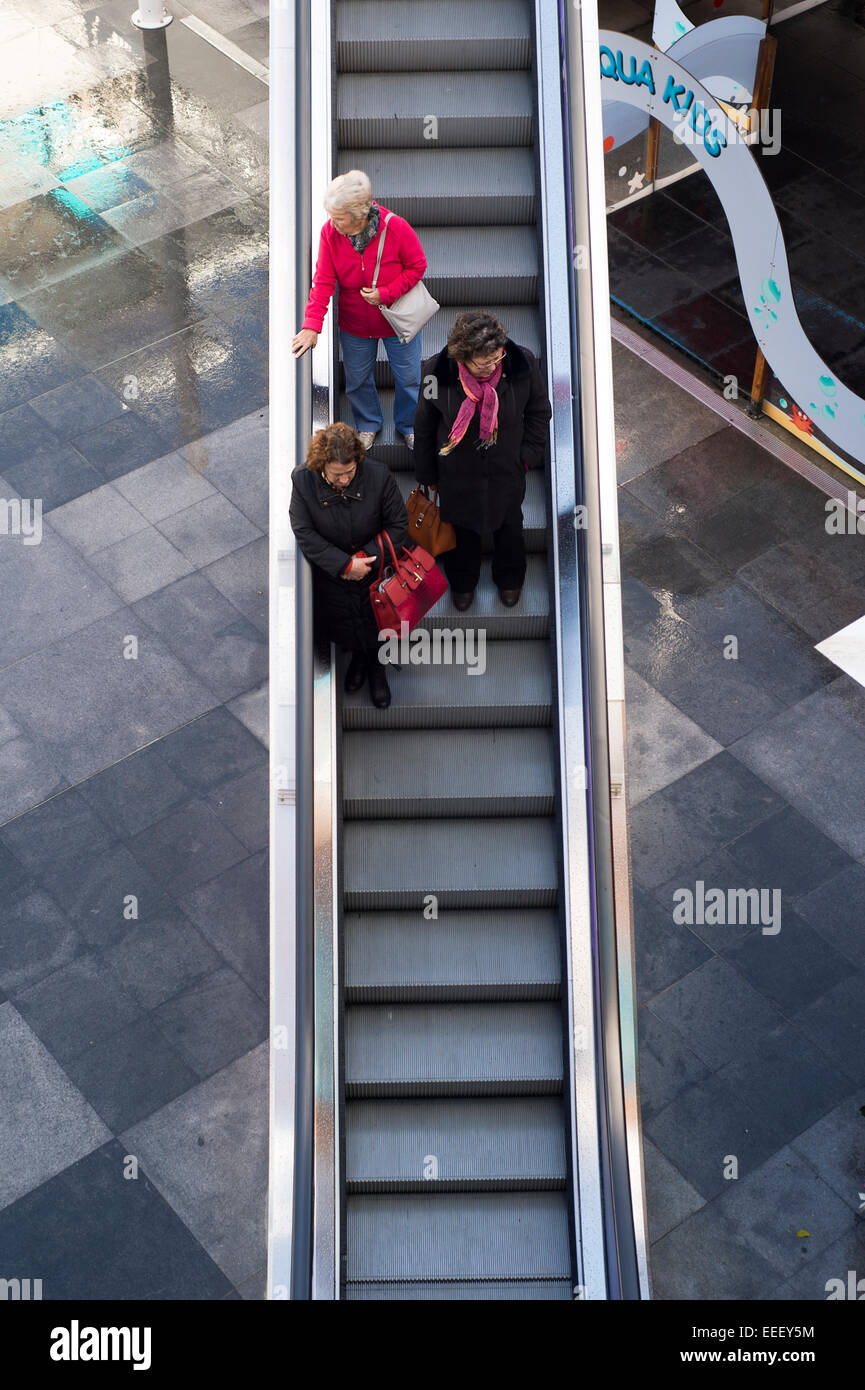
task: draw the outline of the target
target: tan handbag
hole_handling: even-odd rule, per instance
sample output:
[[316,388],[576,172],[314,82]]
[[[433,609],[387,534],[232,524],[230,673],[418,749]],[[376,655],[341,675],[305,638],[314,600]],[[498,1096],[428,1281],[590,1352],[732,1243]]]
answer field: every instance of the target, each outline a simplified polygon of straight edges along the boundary
[[[378,305],[379,310],[391,326],[401,342],[406,343],[413,339],[440,308],[439,304],[431,295],[421,280],[389,306]],[[381,232],[375,269],[371,288],[376,288],[379,274],[387,226],[393,214],[389,213],[384,222]]]
[[408,543],[419,545],[431,555],[436,556],[457,547],[456,535],[452,525],[441,520],[438,505],[438,489],[433,489],[432,497],[426,484],[421,484],[413,489],[407,501],[406,506],[409,518],[408,535]]

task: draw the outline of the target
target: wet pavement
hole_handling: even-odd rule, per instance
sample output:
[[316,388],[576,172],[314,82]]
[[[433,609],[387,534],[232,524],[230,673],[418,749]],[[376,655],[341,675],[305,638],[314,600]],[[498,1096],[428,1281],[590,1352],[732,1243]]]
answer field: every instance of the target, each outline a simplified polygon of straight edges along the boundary
[[[266,674],[267,670],[267,85],[182,25],[183,5],[168,30],[143,35],[129,23],[129,0],[16,0],[0,17],[0,490],[40,522],[37,535],[7,521],[0,548],[6,614],[0,636],[0,1093],[15,1122],[0,1129],[0,1276],[43,1279],[43,1298],[261,1298],[264,1292],[267,1078]],[[267,4],[201,0],[194,13],[260,62],[266,62]]]
[[[640,1036],[639,1069],[654,1293],[660,1299],[825,1300],[829,1281],[865,1264],[865,1226],[858,1212],[865,1175],[865,919],[865,840],[861,803],[865,774],[865,688],[815,649],[815,644],[865,613],[865,537],[827,533],[824,495],[624,347],[614,343],[614,357],[629,748],[629,793]],[[740,911],[730,893],[767,889],[766,912]],[[723,893],[721,914],[697,904],[717,888]]]

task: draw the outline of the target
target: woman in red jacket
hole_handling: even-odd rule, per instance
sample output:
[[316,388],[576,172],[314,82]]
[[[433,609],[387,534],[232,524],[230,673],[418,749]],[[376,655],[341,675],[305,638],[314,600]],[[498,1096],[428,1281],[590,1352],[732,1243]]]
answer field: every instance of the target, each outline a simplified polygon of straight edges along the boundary
[[389,306],[421,280],[427,265],[420,241],[409,224],[395,213],[388,222],[377,286],[371,288],[382,231],[389,210],[373,202],[369,177],[358,169],[336,177],[329,185],[323,202],[330,218],[322,229],[317,263],[301,330],[294,337],[291,349],[297,358],[316,344],[335,285],[339,285],[338,322],[347,393],[362,443],[369,450],[384,421],[373,375],[379,340],[383,338],[395,381],[394,424],[410,449],[414,448],[414,419],[420,382],[421,334],[402,344],[377,306]]

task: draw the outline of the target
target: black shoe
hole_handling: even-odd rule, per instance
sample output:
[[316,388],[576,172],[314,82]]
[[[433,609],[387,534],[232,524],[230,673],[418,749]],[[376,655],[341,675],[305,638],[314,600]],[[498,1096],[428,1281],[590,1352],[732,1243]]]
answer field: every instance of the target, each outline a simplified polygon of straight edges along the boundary
[[391,692],[383,666],[375,659],[368,659],[369,690],[371,701],[377,708],[385,709],[391,705]]
[[451,596],[454,607],[461,612],[467,611],[472,605],[474,598],[474,590],[471,591],[458,593],[451,590]]
[[355,693],[362,688],[367,678],[367,665],[365,654],[361,652],[354,652],[345,675],[344,686],[346,693]]
[[500,589],[499,594],[500,600],[505,606],[510,608],[516,605],[520,598],[522,589]]

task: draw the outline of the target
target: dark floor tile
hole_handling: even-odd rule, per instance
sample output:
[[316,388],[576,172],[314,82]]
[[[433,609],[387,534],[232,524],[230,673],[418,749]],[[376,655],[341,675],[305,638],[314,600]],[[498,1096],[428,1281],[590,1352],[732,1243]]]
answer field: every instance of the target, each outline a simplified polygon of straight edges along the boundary
[[102,424],[73,440],[74,446],[88,461],[104,480],[109,481],[164,455],[166,446],[161,436],[139,417],[129,412]]
[[113,229],[79,199],[63,188],[57,188],[0,211],[0,276],[10,284],[18,296],[67,278],[79,272],[109,261],[124,249],[124,243]]
[[783,799],[728,753],[724,751],[693,770],[664,790],[664,797],[679,813],[716,838],[717,843],[724,845],[784,807]]
[[[780,530],[790,537],[796,536],[801,539],[804,532],[810,537],[818,525],[825,535],[826,499],[811,483],[789,470],[785,470],[785,476],[780,478],[772,474],[764,477],[746,492],[744,500],[754,503],[759,508],[770,513]],[[865,545],[861,545],[863,569],[865,573]]]
[[658,624],[634,634],[625,634],[624,645],[626,662],[672,703],[719,743],[727,746],[780,712],[783,706],[763,684],[753,681],[738,660],[728,659],[722,645],[713,646],[684,621],[663,628]]
[[205,936],[263,1001],[268,998],[269,960],[269,927],[267,855],[263,852],[245,860],[182,898],[183,908]]
[[260,295],[267,290],[267,214],[254,202],[246,201],[212,214],[188,226],[147,243],[146,254],[159,264],[179,275],[189,289],[194,310],[219,311],[237,301]]
[[699,1193],[709,1199],[726,1189],[725,1168],[729,1171],[729,1156],[737,1158],[740,1178],[760,1166],[778,1147],[772,1128],[765,1124],[760,1107],[747,1095],[712,1076],[680,1092],[670,1104],[644,1124],[645,1132]]
[[847,294],[851,287],[860,282],[865,271],[865,248],[860,246],[846,249],[838,242],[827,243],[826,236],[815,236],[807,239],[789,251],[788,262],[792,284],[821,295],[842,308],[846,307]]
[[710,179],[702,170],[698,170],[669,186],[665,191],[665,195],[679,206],[703,221],[724,230],[728,227],[726,213]]
[[136,857],[175,897],[188,892],[247,856],[248,851],[220,822],[209,807],[201,801],[192,801],[129,840],[129,846]]
[[9,470],[27,463],[33,458],[56,453],[60,445],[60,438],[28,404],[23,404],[3,413],[0,417],[0,462],[5,477]]
[[182,662],[204,682],[218,700],[225,701],[258,685],[267,677],[267,643],[261,632],[251,623],[201,574],[193,574],[134,604],[132,610],[157,632]]
[[85,367],[62,348],[55,338],[38,325],[15,303],[0,304],[0,411],[4,411],[81,376]]
[[820,294],[803,287],[795,293],[796,306],[800,322],[808,339],[821,358],[831,365],[865,346],[865,326],[856,313],[856,306],[850,302],[850,293],[839,294],[840,304],[831,303]]
[[607,231],[608,264],[611,286],[633,274],[639,274],[650,260],[645,250],[622,232],[608,220]]
[[[832,1061],[834,1067],[859,1084],[865,1083],[865,1011],[862,1006],[865,995],[865,974],[860,972],[849,976],[798,1012],[794,1021]],[[833,1099],[840,1100],[842,1092],[837,1092]]]
[[[685,887],[691,895],[693,921],[692,931],[713,950],[719,953],[758,930],[754,918],[761,915],[763,899],[750,897],[740,910],[738,894],[756,889],[758,895],[768,887],[759,871],[748,874],[731,857],[726,849],[720,847],[698,862],[690,864],[686,871],[655,887],[654,895],[664,910],[672,913],[678,904],[682,903],[681,890]],[[714,911],[711,904],[717,900],[718,889],[722,894],[723,910]],[[771,896],[765,900],[771,910]]]
[[210,945],[181,911],[174,907],[169,911],[147,921],[126,923],[119,940],[103,949],[100,958],[136,1003],[144,1010],[153,1010],[224,964]]
[[252,992],[233,970],[222,968],[206,976],[196,984],[163,1004],[152,1015],[153,1021],[175,1049],[203,1080],[260,1044],[267,1034],[267,1008],[260,998]]
[[[757,345],[754,335],[749,331],[742,342],[724,343],[716,351],[708,353],[705,358],[705,365],[718,375],[724,378],[723,387],[728,390],[733,386],[739,394],[732,398],[742,400],[750,395],[756,361]],[[734,378],[733,382],[728,381],[730,377]]]
[[5,845],[0,844],[0,902],[7,905],[33,889],[37,885],[21,862]]
[[717,839],[707,829],[698,827],[678,811],[668,799],[665,790],[654,793],[631,809],[630,828],[632,866],[635,880],[644,887],[655,888],[666,882],[704,856],[717,845]]
[[103,959],[90,954],[80,956],[16,997],[16,1007],[29,1025],[57,1060],[63,1064],[119,1030],[139,1016],[141,1009],[123,988]]
[[705,594],[679,595],[676,601],[676,611],[713,643],[721,644],[729,634],[737,638],[739,663],[753,681],[763,685],[780,701],[791,705],[835,679],[829,665],[813,648],[813,643],[745,585],[736,582],[719,585]]
[[707,555],[685,539],[671,532],[628,547],[623,551],[622,562],[624,571],[637,579],[650,589],[661,589],[667,591],[677,606],[681,597],[706,595],[723,577],[723,570]]
[[130,923],[146,921],[171,909],[173,905],[159,880],[147,872],[124,845],[117,845],[105,851],[81,856],[60,873],[50,860],[42,867],[41,880],[43,885],[89,943],[96,946],[111,945],[124,935]]
[[702,293],[685,305],[658,315],[653,321],[653,326],[687,351],[702,359],[717,352],[720,345],[725,342],[738,344],[749,331],[749,323],[719,299],[708,293]]
[[847,867],[812,892],[797,899],[795,905],[797,913],[813,926],[824,940],[861,969],[865,969],[865,867],[857,863]]
[[738,578],[790,620],[796,621],[801,612],[836,595],[840,586],[838,576],[822,564],[818,555],[809,549],[800,536],[777,546],[742,567]]
[[0,1244],[11,1269],[38,1269],[42,1274],[44,1300],[187,1300],[222,1298],[232,1286],[140,1168],[136,1180],[128,1180],[125,1147],[113,1140],[0,1212]]
[[33,874],[40,874],[49,868],[55,869],[62,865],[72,866],[82,858],[105,851],[117,843],[117,835],[114,829],[88,806],[77,789],[71,789],[13,821],[0,830],[0,839]]
[[[816,168],[776,190],[774,203],[791,213],[801,222],[819,234],[837,239],[842,245],[854,248],[861,243],[861,229],[865,221],[865,198],[853,192],[820,168]],[[790,140],[788,121],[787,139],[795,150],[795,143]],[[823,159],[813,161],[822,165]]]
[[711,554],[716,561],[732,572],[759,556],[787,537],[787,530],[770,507],[761,507],[758,498],[753,496],[750,491],[727,499],[719,507],[692,520],[683,528],[694,543]]
[[231,603],[263,632],[268,630],[268,544],[266,536],[227,554],[204,569],[205,576]]
[[53,451],[35,455],[26,463],[6,470],[5,477],[20,496],[40,499],[44,513],[100,486],[102,478],[69,443],[60,443]]
[[711,952],[687,927],[674,924],[670,913],[665,912],[656,900],[635,884],[634,895],[634,923],[638,1003],[646,1002],[696,968],[709,958]]
[[94,1109],[115,1132],[125,1129],[154,1112],[197,1083],[197,1076],[165,1039],[149,1017],[133,1022],[111,1036],[95,1044],[84,1053],[66,1063],[65,1069]]
[[0,985],[8,996],[12,997],[73,960],[83,949],[82,939],[72,924],[43,889],[36,889],[0,906]]
[[694,299],[700,288],[690,277],[644,251],[645,263],[637,270],[632,270],[626,273],[618,272],[610,274],[610,292],[613,300],[641,319],[649,321]]
[[747,310],[739,277],[737,273],[731,278],[715,287],[713,291],[715,296],[745,319],[747,319]]
[[692,278],[701,289],[710,290],[727,281],[737,274],[737,264],[732,241],[725,231],[703,226],[664,248],[661,258],[683,274]]
[[216,316],[228,326],[233,338],[249,340],[259,352],[267,353],[269,345],[269,306],[267,294],[260,294],[243,299],[219,309]]
[[850,1091],[853,1077],[833,1063],[824,1048],[823,1037],[819,1048],[809,1041],[802,1027],[785,1023],[770,1034],[748,1041],[739,1054],[719,1071],[718,1079],[737,1094],[774,1140],[773,1147],[780,1147],[811,1126]]
[[783,1019],[777,1008],[759,992],[749,986],[725,960],[715,956],[653,1000],[651,1010],[677,1030],[691,1049],[711,1068],[722,1067],[781,1024]]
[[41,417],[61,439],[67,440],[93,429],[107,421],[123,414],[126,407],[119,397],[109,390],[93,376],[83,376],[72,382],[34,398],[31,402],[31,409]]
[[639,1057],[639,1095],[644,1122],[658,1114],[684,1090],[706,1078],[709,1073],[705,1065],[687,1046],[679,1033],[644,1006],[638,1011]]
[[130,403],[131,409],[164,437],[168,448],[176,448],[226,425],[264,405],[267,399],[267,361],[250,342],[235,336],[224,322],[212,317],[128,356],[120,363],[102,369],[98,378],[115,392],[122,392],[124,381],[133,375],[138,394]]
[[158,821],[190,797],[190,787],[176,776],[161,756],[158,748],[153,745],[122,760],[80,784],[77,790],[87,803],[122,836],[133,835]]
[[729,947],[724,956],[757,990],[766,995],[788,1016],[819,997],[853,973],[853,965],[829,946],[826,940],[804,922],[788,904],[781,902],[777,934],[755,933]]
[[766,887],[779,888],[786,899],[807,893],[849,864],[849,858],[838,845],[792,807],[786,807],[727,846],[730,855],[746,873],[758,873]]
[[254,769],[222,785],[208,796],[207,803],[219,819],[251,853],[266,848],[269,840],[269,817],[268,770],[266,766]]
[[726,500],[760,482],[765,476],[766,453],[758,444],[731,427],[727,426],[670,457],[631,482],[625,490],[668,521],[680,526],[681,520],[713,512]]
[[267,754],[257,739],[223,706],[193,721],[161,741],[160,756],[182,782],[199,793],[210,792],[254,768],[267,767]]
[[[187,327],[194,317],[184,279],[174,272],[158,265],[140,249],[128,250],[124,244],[125,253],[111,263],[27,297],[25,310],[84,364],[92,369],[116,360]],[[135,408],[135,392],[147,388],[132,381],[136,368],[132,364],[107,383],[113,394]]]
[[739,1226],[721,1213],[716,1203],[712,1203],[689,1217],[652,1246],[653,1293],[664,1300],[757,1300],[766,1297],[778,1280],[779,1275],[775,1267],[755,1252]]
[[700,230],[700,221],[664,192],[636,201],[608,215],[608,223],[647,250],[656,252],[689,234]]

